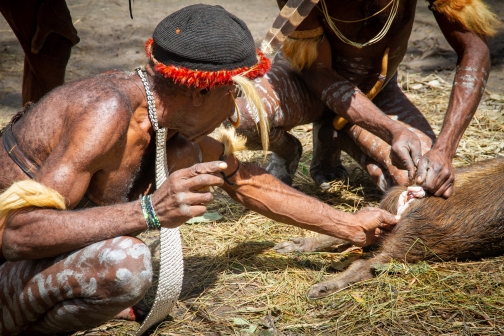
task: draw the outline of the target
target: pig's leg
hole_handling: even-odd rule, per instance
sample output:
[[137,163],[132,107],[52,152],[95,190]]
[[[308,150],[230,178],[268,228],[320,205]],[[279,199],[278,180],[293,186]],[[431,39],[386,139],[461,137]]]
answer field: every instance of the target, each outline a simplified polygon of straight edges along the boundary
[[344,244],[351,245],[348,241],[330,236],[322,234],[312,238],[308,237],[300,237],[294,238],[289,241],[284,242],[277,244],[274,248],[277,252],[281,253],[298,252],[313,252],[320,251],[324,249],[328,248],[334,245],[339,245]]
[[379,255],[367,260],[357,260],[347,269],[341,273],[323,282],[313,285],[309,291],[308,297],[315,298],[323,297],[345,288],[353,283],[373,278],[374,277],[373,264],[379,264],[388,262],[391,259],[380,253]]

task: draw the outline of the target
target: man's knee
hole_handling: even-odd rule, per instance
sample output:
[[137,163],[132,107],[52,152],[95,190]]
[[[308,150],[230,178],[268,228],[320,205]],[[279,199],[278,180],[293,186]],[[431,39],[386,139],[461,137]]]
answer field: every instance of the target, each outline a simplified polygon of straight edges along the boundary
[[138,239],[131,237],[118,237],[107,242],[108,243],[99,254],[98,259],[100,266],[98,272],[97,286],[100,293],[107,295],[108,299],[125,306],[133,305],[141,299],[151,284],[153,274],[152,267],[151,253],[146,245]]

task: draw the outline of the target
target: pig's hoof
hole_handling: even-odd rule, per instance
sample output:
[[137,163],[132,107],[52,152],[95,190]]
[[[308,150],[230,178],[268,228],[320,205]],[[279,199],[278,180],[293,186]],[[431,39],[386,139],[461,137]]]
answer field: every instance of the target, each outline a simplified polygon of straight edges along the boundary
[[337,285],[335,281],[329,281],[331,280],[313,285],[310,289],[308,295],[309,298],[321,298],[337,291],[342,288]]
[[310,238],[297,237],[285,242],[280,243],[274,246],[275,251],[279,253],[302,252],[312,252],[316,250],[312,243],[312,239]]

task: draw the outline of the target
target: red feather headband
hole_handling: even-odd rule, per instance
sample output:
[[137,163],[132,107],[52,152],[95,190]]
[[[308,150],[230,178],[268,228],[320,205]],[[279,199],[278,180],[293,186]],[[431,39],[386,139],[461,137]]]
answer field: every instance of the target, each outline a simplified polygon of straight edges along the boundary
[[176,84],[191,86],[200,89],[210,89],[215,86],[220,85],[233,85],[234,83],[232,79],[233,76],[240,75],[252,80],[263,75],[269,70],[271,63],[269,59],[257,48],[258,63],[251,67],[242,67],[232,70],[209,71],[193,70],[182,67],[178,67],[171,65],[165,65],[156,60],[152,54],[152,49],[153,39],[151,38],[146,42],[145,47],[147,56],[154,61],[154,70],[160,73],[165,77],[172,80]]

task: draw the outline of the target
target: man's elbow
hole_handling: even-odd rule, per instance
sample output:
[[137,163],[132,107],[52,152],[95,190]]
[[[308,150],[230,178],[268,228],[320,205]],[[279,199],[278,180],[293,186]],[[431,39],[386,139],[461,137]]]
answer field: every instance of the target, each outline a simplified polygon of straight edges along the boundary
[[5,258],[9,261],[14,262],[23,260],[28,259],[33,259],[32,253],[30,253],[30,249],[26,247],[19,235],[15,233],[10,230],[6,229],[3,234],[2,241],[2,252]]
[[490,66],[490,50],[487,42],[480,37],[471,39],[470,43],[466,43],[465,47],[458,51],[459,58],[468,58],[477,61],[478,63],[488,67]]

